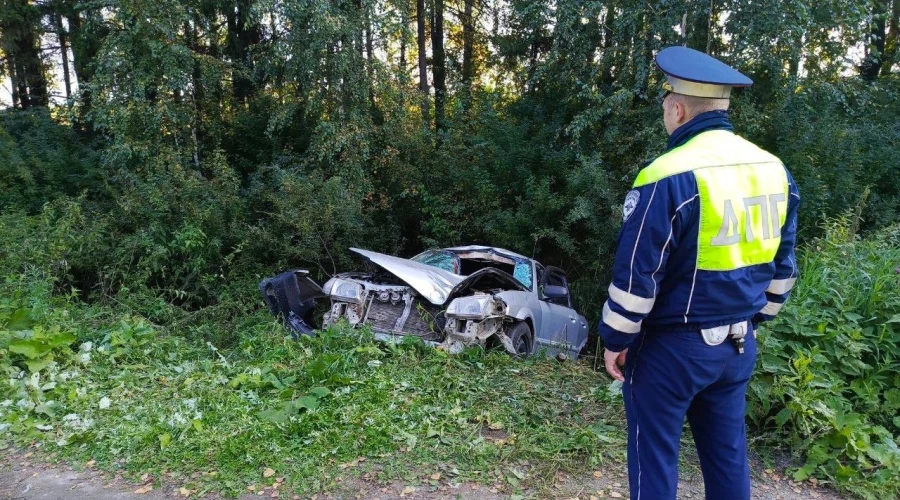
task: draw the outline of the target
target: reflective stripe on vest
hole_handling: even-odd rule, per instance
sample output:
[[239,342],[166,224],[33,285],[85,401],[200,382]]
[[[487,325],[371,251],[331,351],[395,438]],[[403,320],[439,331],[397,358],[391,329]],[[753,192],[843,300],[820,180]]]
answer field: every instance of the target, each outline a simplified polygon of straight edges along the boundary
[[664,154],[640,172],[634,184],[635,188],[652,183],[673,175],[692,172],[696,178],[700,201],[700,221],[697,263],[697,269],[711,271],[728,271],[752,265],[773,262],[781,240],[781,228],[786,220],[789,191],[786,171],[779,159],[729,131],[717,130],[701,133],[683,145]]

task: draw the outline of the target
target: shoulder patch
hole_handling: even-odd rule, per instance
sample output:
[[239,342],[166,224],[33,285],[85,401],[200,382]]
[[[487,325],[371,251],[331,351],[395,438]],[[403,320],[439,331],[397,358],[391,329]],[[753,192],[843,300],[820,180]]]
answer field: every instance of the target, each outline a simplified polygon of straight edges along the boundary
[[626,196],[623,208],[623,223],[627,221],[634,212],[640,200],[640,194],[638,190],[631,190]]

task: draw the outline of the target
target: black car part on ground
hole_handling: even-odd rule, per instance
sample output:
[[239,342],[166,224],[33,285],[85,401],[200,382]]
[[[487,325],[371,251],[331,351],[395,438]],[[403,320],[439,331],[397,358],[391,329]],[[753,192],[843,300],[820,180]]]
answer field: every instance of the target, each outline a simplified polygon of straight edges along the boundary
[[308,272],[303,270],[292,270],[264,280],[259,285],[259,289],[270,312],[281,320],[286,327],[299,335],[312,335],[316,327],[316,323],[314,318],[316,299],[327,297],[320,287],[313,282],[308,276]]

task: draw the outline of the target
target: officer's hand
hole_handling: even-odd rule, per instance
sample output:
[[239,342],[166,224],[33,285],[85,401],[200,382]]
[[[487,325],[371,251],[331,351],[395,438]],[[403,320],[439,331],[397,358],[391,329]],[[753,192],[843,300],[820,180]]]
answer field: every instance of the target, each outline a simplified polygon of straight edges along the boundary
[[614,352],[604,349],[604,359],[606,371],[616,380],[624,383],[624,376],[619,366],[624,366],[628,349],[626,349],[620,352]]

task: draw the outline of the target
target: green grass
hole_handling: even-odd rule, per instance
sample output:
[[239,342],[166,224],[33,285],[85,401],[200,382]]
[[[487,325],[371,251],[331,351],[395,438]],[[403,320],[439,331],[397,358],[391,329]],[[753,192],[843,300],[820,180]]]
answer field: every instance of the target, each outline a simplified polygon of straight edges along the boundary
[[[524,478],[531,487],[551,480],[557,471],[592,468],[609,456],[621,461],[624,448],[624,421],[619,400],[607,390],[608,381],[586,363],[564,363],[543,359],[519,362],[502,353],[472,349],[455,357],[413,341],[397,346],[374,341],[369,331],[335,327],[314,338],[293,339],[265,313],[251,314],[236,325],[237,346],[220,350],[189,328],[175,335],[156,329],[140,318],[116,317],[113,311],[71,302],[64,308],[49,307],[37,299],[26,305],[36,319],[33,330],[56,328],[77,334],[80,350],[58,349],[54,362],[35,376],[21,371],[19,360],[5,366],[9,383],[0,388],[0,422],[7,422],[17,444],[40,442],[43,450],[71,463],[92,461],[105,470],[123,469],[132,475],[175,473],[188,489],[238,493],[261,481],[261,471],[271,467],[286,483],[300,493],[334,488],[338,477],[371,472],[380,480],[400,479],[426,485],[434,472],[455,480],[507,485],[514,490]],[[367,459],[356,467],[346,466],[360,458]],[[21,302],[5,308],[21,310]]]

